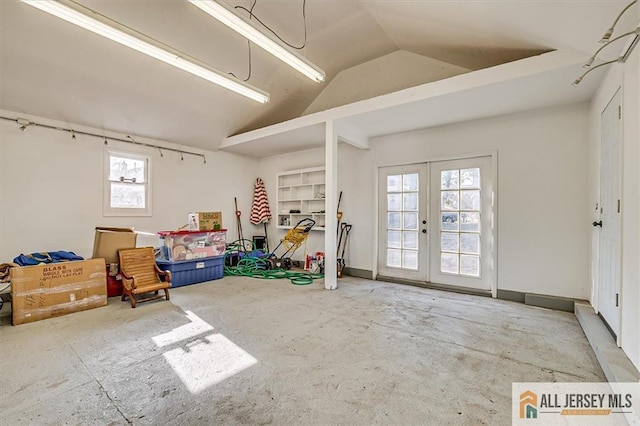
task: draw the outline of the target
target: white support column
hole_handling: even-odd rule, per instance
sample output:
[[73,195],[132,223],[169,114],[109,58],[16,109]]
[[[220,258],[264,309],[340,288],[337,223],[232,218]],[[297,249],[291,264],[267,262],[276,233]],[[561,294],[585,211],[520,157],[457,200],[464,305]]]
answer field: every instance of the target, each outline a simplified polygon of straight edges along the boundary
[[336,235],[337,225],[337,187],[338,174],[337,170],[338,166],[337,156],[338,144],[337,134],[333,120],[327,120],[326,125],[325,156],[325,240],[325,260],[324,277],[325,289],[331,290],[337,288],[337,239]]

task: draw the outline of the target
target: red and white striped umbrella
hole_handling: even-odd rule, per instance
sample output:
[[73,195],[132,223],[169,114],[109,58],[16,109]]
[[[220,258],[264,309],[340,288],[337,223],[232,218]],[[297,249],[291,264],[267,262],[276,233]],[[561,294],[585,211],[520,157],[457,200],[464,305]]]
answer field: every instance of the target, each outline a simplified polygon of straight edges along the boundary
[[253,204],[251,209],[250,222],[255,225],[262,223],[267,223],[272,217],[269,206],[265,186],[261,178],[257,178],[255,184]]

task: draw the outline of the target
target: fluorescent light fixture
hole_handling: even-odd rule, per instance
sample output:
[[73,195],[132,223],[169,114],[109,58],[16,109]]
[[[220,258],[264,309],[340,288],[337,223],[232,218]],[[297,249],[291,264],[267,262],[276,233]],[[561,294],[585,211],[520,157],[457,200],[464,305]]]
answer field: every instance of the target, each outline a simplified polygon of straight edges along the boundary
[[230,76],[205,65],[192,58],[185,59],[185,54],[162,44],[140,33],[136,32],[73,1],[29,0],[22,0],[22,2],[114,41],[197,76],[261,103],[267,103],[269,99],[269,94]]
[[194,5],[248,39],[257,45],[286,63],[312,80],[316,82],[322,82],[326,79],[324,71],[314,65],[305,58],[295,53],[284,47],[281,43],[257,26],[235,14],[233,10],[227,6],[212,0],[188,0]]

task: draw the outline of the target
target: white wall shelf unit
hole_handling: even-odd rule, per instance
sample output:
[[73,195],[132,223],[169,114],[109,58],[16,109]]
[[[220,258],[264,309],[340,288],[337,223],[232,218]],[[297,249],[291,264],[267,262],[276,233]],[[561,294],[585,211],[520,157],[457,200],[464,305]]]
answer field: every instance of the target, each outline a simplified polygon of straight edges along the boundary
[[314,220],[316,223],[312,230],[324,230],[325,222],[325,167],[314,167],[283,172],[277,175],[277,228],[282,229],[290,229],[303,219],[308,218]]

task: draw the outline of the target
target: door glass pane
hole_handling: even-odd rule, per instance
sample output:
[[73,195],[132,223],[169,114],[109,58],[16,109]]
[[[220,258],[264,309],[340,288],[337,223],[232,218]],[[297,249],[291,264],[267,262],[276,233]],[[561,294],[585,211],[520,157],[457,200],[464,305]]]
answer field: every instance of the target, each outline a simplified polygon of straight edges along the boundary
[[397,249],[387,249],[387,266],[392,267],[401,267],[401,250]]
[[401,213],[397,212],[388,212],[387,215],[388,215],[387,226],[390,229],[399,229],[401,226]]
[[403,188],[402,186],[403,191],[417,191],[418,189],[418,175],[419,174],[416,173],[412,174],[407,174],[403,175]]
[[401,231],[388,231],[388,239],[387,246],[391,248],[401,248],[401,235],[402,235]]
[[405,193],[403,194],[404,200],[403,208],[404,210],[413,211],[417,211],[418,209],[418,194],[416,193]]
[[457,212],[442,212],[441,215],[441,229],[444,231],[458,231],[459,213]]
[[460,187],[464,189],[465,188],[480,188],[480,168],[472,168],[468,169],[460,169],[461,180]]
[[441,189],[458,189],[459,175],[459,170],[447,170],[441,172]]
[[414,231],[407,231],[403,232],[403,244],[402,248],[407,249],[418,249],[418,232]]
[[413,230],[417,230],[418,228],[418,213],[416,212],[407,212],[402,215],[404,216],[403,227],[404,229]]
[[441,210],[458,210],[459,206],[459,191],[441,191]]
[[392,211],[401,211],[402,203],[402,194],[388,194],[387,197],[387,210]]
[[441,188],[440,192],[441,202],[440,214],[441,218],[440,242],[441,272],[476,277],[480,277],[480,247],[481,243],[480,222],[481,199],[480,180],[480,168],[469,168],[467,169],[441,171]]
[[387,244],[386,249],[387,257],[386,262],[387,266],[414,270],[418,270],[419,246],[419,212],[420,202],[419,198],[420,182],[418,173],[387,175]]
[[402,175],[391,175],[387,176],[387,192],[400,192],[402,189]]
[[463,231],[476,232],[480,231],[480,212],[462,212],[460,215],[461,220],[460,229]]
[[460,258],[460,273],[464,275],[468,275],[478,277],[479,275],[479,256],[461,255]]
[[458,253],[458,233],[442,232],[441,235],[441,251],[451,252]]
[[458,274],[458,254],[441,253],[441,272],[447,273]]
[[416,251],[403,250],[402,255],[402,268],[417,270],[418,268],[418,252]]
[[479,248],[480,240],[480,235],[476,233],[461,233],[460,236],[460,252],[470,254],[479,254],[480,246]]
[[480,206],[480,190],[467,190],[460,192],[460,208],[463,210],[479,210]]

